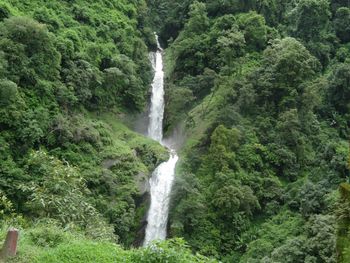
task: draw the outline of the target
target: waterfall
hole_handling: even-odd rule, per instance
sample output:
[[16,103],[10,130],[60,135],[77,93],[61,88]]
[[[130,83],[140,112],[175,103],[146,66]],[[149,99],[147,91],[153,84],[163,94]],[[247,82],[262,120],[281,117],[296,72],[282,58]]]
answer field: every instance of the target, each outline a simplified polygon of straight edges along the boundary
[[144,246],[146,246],[155,240],[164,240],[166,237],[166,233],[169,209],[169,199],[175,173],[175,168],[178,158],[176,152],[163,142],[163,132],[164,100],[164,78],[162,49],[161,48],[158,39],[156,35],[158,47],[157,52],[151,52],[150,57],[155,73],[152,85],[152,91],[149,121],[148,132],[148,136],[153,139],[168,147],[170,151],[170,157],[168,161],[159,165],[153,173],[150,182],[151,205],[148,212],[146,233],[145,234]]
[[[155,74],[152,85],[152,91],[150,113],[149,117],[148,136],[151,138],[161,143],[163,136],[163,126],[164,104],[164,77],[163,64],[162,51],[159,47],[157,53],[151,53],[150,57]],[[157,40],[158,43],[158,37]]]

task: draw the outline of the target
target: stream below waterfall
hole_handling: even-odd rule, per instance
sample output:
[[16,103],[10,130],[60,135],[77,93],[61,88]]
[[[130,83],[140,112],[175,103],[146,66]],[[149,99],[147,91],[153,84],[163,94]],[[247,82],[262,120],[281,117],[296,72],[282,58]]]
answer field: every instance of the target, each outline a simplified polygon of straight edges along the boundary
[[145,247],[155,240],[164,240],[166,237],[167,224],[168,220],[170,195],[175,173],[175,167],[178,160],[178,157],[174,149],[173,149],[163,141],[163,128],[164,106],[164,82],[163,59],[163,53],[158,40],[158,36],[156,36],[157,40],[158,48],[157,52],[150,53],[150,58],[155,74],[152,85],[152,92],[150,109],[148,131],[148,136],[166,146],[170,151],[170,157],[168,161],[161,164],[154,171],[150,180],[150,188],[151,202],[147,217],[147,224],[144,243]]

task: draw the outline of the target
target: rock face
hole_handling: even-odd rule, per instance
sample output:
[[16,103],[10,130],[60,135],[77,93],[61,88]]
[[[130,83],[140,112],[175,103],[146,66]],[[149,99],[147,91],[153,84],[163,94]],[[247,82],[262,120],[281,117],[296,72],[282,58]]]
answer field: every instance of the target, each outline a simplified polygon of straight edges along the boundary
[[141,197],[139,205],[143,208],[142,211],[144,211],[143,214],[138,223],[139,223],[139,227],[134,241],[133,244],[134,247],[141,247],[145,238],[146,229],[147,225],[147,211],[149,210],[150,202],[150,194],[151,193],[147,192]]
[[142,172],[139,172],[135,177],[135,179],[139,194],[143,196],[144,195],[147,193],[151,192],[150,191],[149,175]]
[[137,222],[139,225],[133,244],[136,247],[141,247],[145,238],[145,233],[147,225],[147,212],[149,209],[151,199],[150,192],[150,186],[149,179],[150,175],[142,172],[141,172],[135,176],[135,179],[139,194],[139,198],[138,196],[135,201],[137,209],[139,209],[143,211],[142,216],[139,220],[139,222]]
[[102,167],[105,169],[109,169],[121,162],[119,159],[107,159],[102,162]]

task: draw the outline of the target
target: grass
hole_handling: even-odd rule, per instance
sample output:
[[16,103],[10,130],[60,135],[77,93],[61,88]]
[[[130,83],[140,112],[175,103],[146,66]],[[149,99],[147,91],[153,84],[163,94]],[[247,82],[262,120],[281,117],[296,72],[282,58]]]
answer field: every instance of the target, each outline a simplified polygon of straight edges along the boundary
[[62,244],[56,248],[42,252],[37,258],[33,260],[33,263],[43,263],[41,262],[50,263],[78,263],[82,262],[87,263],[94,263],[99,262],[99,263],[122,262],[127,262],[129,256],[128,253],[115,244],[109,243],[98,243],[91,241],[83,241],[75,242],[68,244]]
[[[52,225],[42,224],[29,227],[20,231],[19,249],[16,257],[10,258],[5,262],[12,263],[195,263],[217,262],[199,255],[193,255],[188,247],[182,239],[176,239],[154,244],[152,247],[126,250],[117,244],[109,242],[99,242],[88,239],[78,232],[67,232],[63,229]],[[6,229],[4,226],[0,231],[0,242],[4,239]]]
[[91,114],[92,117],[104,122],[108,124],[111,129],[111,133],[112,139],[116,146],[118,148],[125,151],[129,151],[141,145],[148,145],[150,148],[150,150],[158,154],[161,159],[165,161],[169,158],[168,152],[165,147],[164,147],[157,142],[142,135],[130,130],[126,125],[119,120],[118,116],[112,113],[104,113],[98,116]]
[[[119,246],[115,244],[106,242],[97,242],[87,239],[79,233],[69,233],[53,225],[49,226],[38,225],[28,229],[21,229],[19,242],[17,256],[8,260],[7,262],[18,263],[78,263],[82,262],[87,263],[94,263],[99,262],[103,263],[116,262],[127,262],[127,252],[125,251]],[[1,239],[3,239],[5,234],[5,228],[3,228],[1,235]]]

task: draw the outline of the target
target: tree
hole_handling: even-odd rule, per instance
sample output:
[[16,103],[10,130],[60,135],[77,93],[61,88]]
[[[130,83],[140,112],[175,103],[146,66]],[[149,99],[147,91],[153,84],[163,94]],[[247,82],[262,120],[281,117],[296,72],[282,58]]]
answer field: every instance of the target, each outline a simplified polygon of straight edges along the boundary
[[341,63],[335,67],[330,77],[329,92],[329,100],[332,106],[341,113],[349,113],[350,109],[349,101],[350,99],[350,64],[346,63]]
[[301,129],[301,124],[298,116],[298,112],[297,109],[291,109],[288,111],[284,112],[280,114],[278,120],[276,124],[277,132],[278,130],[278,135],[280,142],[294,150],[298,147],[302,140]]
[[350,41],[350,8],[344,7],[340,7],[336,12],[334,20],[334,25],[336,33],[338,37],[343,43],[348,42]]
[[24,112],[25,107],[25,103],[18,90],[18,86],[14,82],[4,79],[0,80],[0,127],[5,124],[8,127],[16,127]]
[[246,12],[255,8],[256,8],[257,2],[259,1],[253,0],[217,0],[219,1],[211,0],[206,0],[206,1],[210,15],[216,16],[225,14],[242,12]]
[[26,203],[26,207],[30,212],[32,216],[56,219],[64,226],[71,224],[84,229],[95,231],[97,233],[89,233],[98,237],[111,237],[112,233],[111,227],[107,224],[95,208],[89,203],[87,198],[88,190],[82,177],[76,169],[68,164],[63,163],[57,159],[40,150],[36,152],[31,153],[26,165],[26,172],[32,175],[32,181],[21,185],[21,190],[28,195],[28,200]]
[[[210,189],[213,194],[211,198],[211,203],[217,210],[220,215],[229,220],[233,217],[236,212],[240,211],[244,212],[248,216],[252,216],[254,211],[260,208],[260,205],[257,198],[254,194],[252,189],[246,185],[242,185],[238,182],[230,181],[230,175],[226,175],[218,173],[216,175],[216,181],[211,185]],[[224,181],[221,179],[223,178],[227,179]]]
[[11,13],[10,9],[8,4],[4,3],[1,3],[0,6],[0,21],[4,21],[3,20],[10,17]]
[[287,242],[281,246],[275,249],[274,250],[271,254],[271,259],[269,258],[262,259],[264,263],[282,262],[291,263],[303,263],[308,262],[310,261],[305,261],[306,254],[305,247],[306,237],[302,236],[298,236],[289,240],[287,240]]
[[313,40],[317,40],[319,37],[321,32],[326,29],[327,24],[329,23],[330,15],[331,15],[330,10],[330,5],[329,0],[301,0],[298,4],[295,11],[296,13],[296,35],[307,41]]
[[349,7],[350,5],[350,1],[348,0],[331,0],[331,4],[333,13],[335,13],[338,8],[343,7]]
[[217,43],[218,49],[220,53],[220,56],[223,61],[225,61],[225,65],[232,68],[233,66],[234,59],[244,54],[244,50],[246,43],[244,34],[238,30],[238,27],[236,26],[225,32],[224,33],[223,35],[218,38]]
[[306,225],[305,228],[308,238],[306,244],[307,251],[309,255],[306,257],[312,260],[318,262],[326,262],[333,263],[337,262],[336,257],[336,232],[335,217],[332,215],[325,215],[319,214],[312,217]]
[[55,39],[54,35],[50,34],[45,26],[31,19],[22,17],[12,17],[7,19],[0,25],[3,37],[0,42],[0,50],[4,52],[6,60],[11,63],[11,67],[8,67],[11,79],[17,83],[21,81],[24,86],[32,86],[35,82],[35,78],[39,77],[48,80],[54,80],[58,79],[61,58],[54,45]]
[[215,86],[216,72],[206,67],[201,75],[193,76],[186,76],[182,79],[178,85],[181,87],[184,87],[192,91],[195,100],[200,100],[207,96]]
[[159,21],[154,21],[158,27],[160,24],[160,38],[162,43],[164,47],[167,47],[169,43],[170,43],[176,39],[180,32],[183,28],[188,18],[188,14],[189,12],[190,6],[193,2],[193,0],[172,1],[169,0],[165,1],[157,1],[147,0],[150,2],[155,2],[150,4],[151,8],[151,12],[154,11],[159,14]]
[[69,89],[74,90],[75,96],[79,101],[81,103],[85,105],[90,106],[90,100],[92,97],[92,92],[99,89],[101,84],[101,77],[100,73],[97,68],[92,65],[88,62],[84,60],[80,60],[73,62],[69,62],[66,68],[62,70],[62,74],[64,78],[64,81],[68,88]]
[[37,21],[43,24],[45,24],[47,25],[49,30],[54,32],[56,31],[63,26],[62,23],[52,9],[48,9],[47,7],[43,7],[36,9],[33,15],[33,18]]
[[7,80],[1,80],[0,83],[0,107],[5,107],[11,104],[16,102],[18,98],[19,94],[18,93],[18,88],[16,84],[11,81]]
[[207,162],[210,168],[211,165],[212,171],[221,171],[229,167],[233,168],[237,168],[237,164],[235,159],[235,150],[238,149],[241,135],[238,129],[229,129],[223,126],[224,125],[219,125],[214,131],[211,136],[211,142],[209,150],[209,154],[207,158],[211,160]]
[[273,102],[275,111],[279,112],[285,109],[289,109],[298,106],[305,88],[302,83],[309,80],[315,75],[319,68],[319,63],[301,43],[293,38],[288,37],[281,40],[275,40],[264,52],[262,67],[254,74],[250,77],[256,78],[256,73],[257,75],[258,81],[256,82],[258,95],[260,98],[260,103],[271,105]]
[[208,31],[209,25],[209,19],[207,15],[206,9],[206,5],[203,3],[196,1],[190,6],[189,19],[185,27],[185,33],[188,37],[191,34],[198,34],[206,32],[207,29]]
[[21,123],[17,129],[18,139],[22,141],[23,146],[31,147],[38,144],[43,138],[46,133],[47,133],[50,122],[50,116],[46,109],[42,107],[36,107],[38,108],[28,110],[23,114],[22,118]]
[[320,183],[318,184],[314,184],[311,182],[306,182],[302,187],[300,190],[299,194],[300,195],[296,198],[300,200],[300,209],[299,207],[301,214],[305,217],[309,217],[313,215],[313,214],[317,214],[325,210],[326,206],[326,202],[324,197],[327,193],[327,191]]
[[267,37],[267,29],[264,17],[260,15],[253,11],[245,14],[239,15],[237,21],[239,28],[243,31],[245,39],[247,45],[251,51],[257,51],[262,50],[266,47]]

